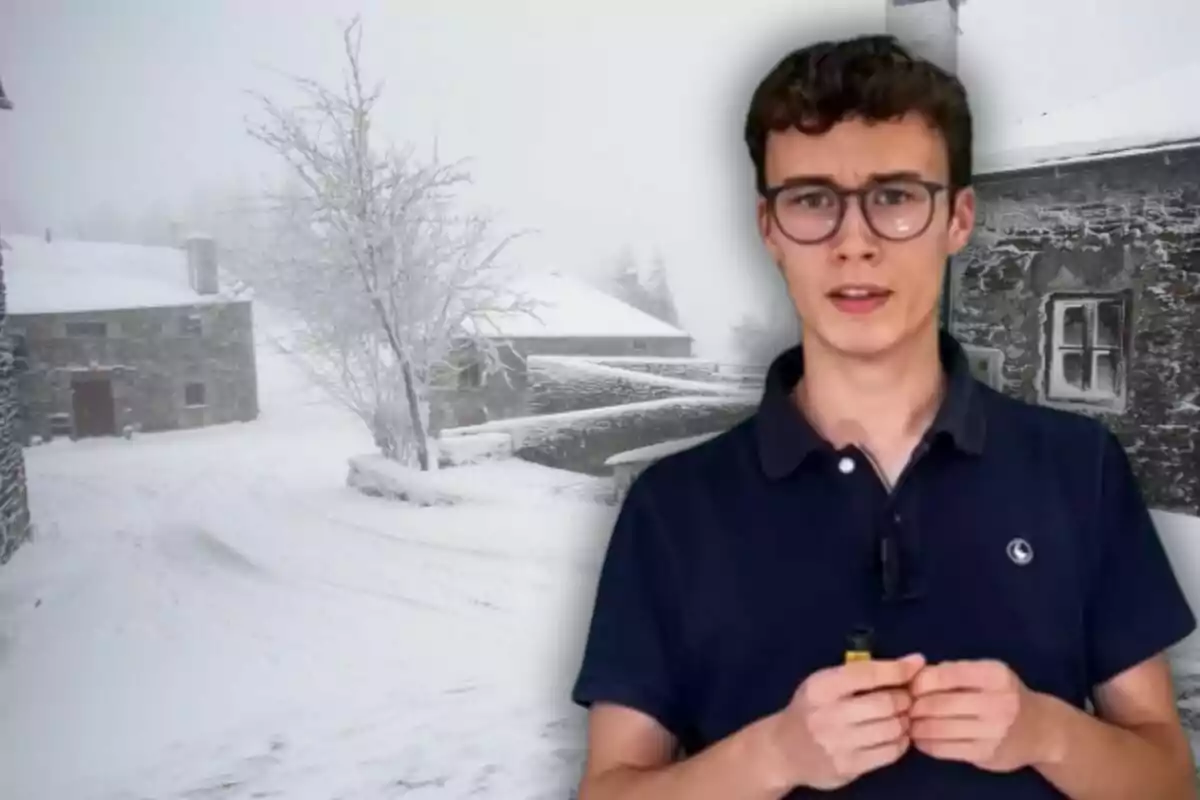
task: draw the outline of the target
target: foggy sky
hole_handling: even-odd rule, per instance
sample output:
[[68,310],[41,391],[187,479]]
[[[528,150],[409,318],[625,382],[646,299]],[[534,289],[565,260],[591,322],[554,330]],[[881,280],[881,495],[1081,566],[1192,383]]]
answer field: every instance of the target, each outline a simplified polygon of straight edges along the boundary
[[[541,232],[516,253],[524,260],[569,271],[592,268],[626,244],[663,251],[685,320],[704,346],[720,346],[730,324],[769,301],[780,289],[753,235],[750,172],[739,132],[752,83],[787,49],[822,36],[883,29],[884,0],[847,0],[836,5],[782,0],[568,3],[559,0],[338,2],[327,0],[208,0],[169,4],[153,0],[9,0],[0,32],[0,76],[17,109],[0,117],[0,216],[6,227],[37,232],[106,205],[136,211],[183,202],[197,189],[215,189],[274,167],[273,156],[245,135],[244,117],[255,109],[245,90],[276,92],[284,85],[276,70],[336,82],[341,74],[340,26],[356,12],[362,14],[367,74],[386,82],[379,123],[390,137],[428,151],[435,137],[443,155],[471,158],[476,182],[470,199],[494,209],[507,228],[536,228]],[[1117,0],[969,0],[962,11],[961,70],[973,96],[983,148],[1028,145],[1059,135],[1042,114],[1086,104],[1105,91],[1186,63],[1200,25],[1200,5],[1184,0],[1148,0],[1135,8]]]

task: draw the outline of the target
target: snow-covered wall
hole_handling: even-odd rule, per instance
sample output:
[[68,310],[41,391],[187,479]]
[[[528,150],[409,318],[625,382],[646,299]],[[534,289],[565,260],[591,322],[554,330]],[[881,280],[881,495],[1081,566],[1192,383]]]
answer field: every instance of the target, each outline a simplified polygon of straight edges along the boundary
[[692,355],[692,341],[687,335],[647,337],[626,336],[615,327],[611,335],[584,337],[541,336],[496,340],[500,357],[507,368],[503,374],[479,375],[476,383],[466,380],[443,387],[433,387],[431,406],[432,427],[435,431],[500,419],[522,417],[538,411],[531,403],[531,393],[529,360],[541,356],[609,358],[690,359]]
[[30,523],[27,500],[24,462],[22,449],[15,436],[17,406],[12,354],[6,326],[6,297],[2,258],[4,253],[0,252],[0,564],[6,563],[19,546],[29,537]]
[[494,421],[445,431],[444,436],[461,436],[484,433],[505,433],[512,436],[514,455],[541,465],[601,476],[612,475],[612,467],[605,463],[612,456],[647,444],[725,431],[744,420],[756,410],[758,398],[752,395],[731,395],[726,397],[719,396],[670,398],[568,412]]
[[1114,430],[1128,449],[1152,507],[1200,515],[1200,302],[1200,146],[980,176],[977,181],[981,219],[973,242],[956,261],[951,327],[965,343],[998,349],[1001,388],[1026,399],[1096,415]]
[[646,371],[595,363],[589,359],[543,356],[528,358],[528,409],[530,414],[551,414],[675,397],[729,395],[739,391],[733,383],[670,377]]

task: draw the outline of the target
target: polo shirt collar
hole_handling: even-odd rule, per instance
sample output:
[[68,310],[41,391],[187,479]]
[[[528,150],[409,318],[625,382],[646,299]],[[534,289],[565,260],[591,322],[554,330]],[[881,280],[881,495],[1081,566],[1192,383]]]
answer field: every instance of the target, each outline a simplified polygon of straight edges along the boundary
[[[794,471],[814,452],[831,450],[831,445],[817,433],[795,404],[792,391],[803,374],[803,344],[798,344],[779,355],[770,365],[766,377],[763,396],[755,418],[755,430],[761,467],[768,478],[782,478]],[[945,395],[926,437],[929,441],[942,436],[961,452],[977,455],[981,453],[984,441],[985,423],[978,388],[962,345],[947,332],[939,331],[940,358],[948,379]]]

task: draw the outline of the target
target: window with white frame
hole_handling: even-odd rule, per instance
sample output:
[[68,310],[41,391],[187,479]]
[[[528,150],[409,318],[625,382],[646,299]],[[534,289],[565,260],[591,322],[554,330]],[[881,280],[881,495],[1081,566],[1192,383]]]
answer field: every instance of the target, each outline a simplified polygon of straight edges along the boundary
[[1124,399],[1129,349],[1129,320],[1131,313],[1131,295],[1127,292],[1096,295],[1056,294],[1047,298],[1047,321],[1048,325],[1045,360],[1046,375],[1045,392],[1047,400],[1109,406]]

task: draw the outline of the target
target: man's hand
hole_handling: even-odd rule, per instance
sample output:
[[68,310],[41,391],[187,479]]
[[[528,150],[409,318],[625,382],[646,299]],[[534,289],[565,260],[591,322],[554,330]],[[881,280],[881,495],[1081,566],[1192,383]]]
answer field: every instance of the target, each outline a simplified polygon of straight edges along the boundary
[[825,791],[846,785],[865,773],[895,762],[909,747],[907,713],[911,705],[907,685],[926,663],[920,655],[911,655],[902,659],[854,662],[826,669],[811,675],[799,686],[788,706],[776,716],[771,733],[772,743],[788,787],[805,786]]
[[910,687],[913,699],[910,734],[914,747],[933,758],[966,762],[991,772],[1009,772],[1032,765],[1048,745],[1046,705],[1041,696],[1027,688],[1009,666],[996,661],[952,661],[927,667],[915,677]]

